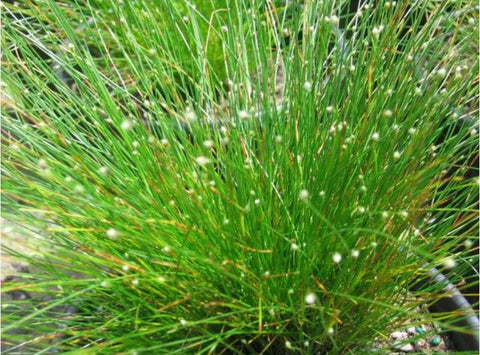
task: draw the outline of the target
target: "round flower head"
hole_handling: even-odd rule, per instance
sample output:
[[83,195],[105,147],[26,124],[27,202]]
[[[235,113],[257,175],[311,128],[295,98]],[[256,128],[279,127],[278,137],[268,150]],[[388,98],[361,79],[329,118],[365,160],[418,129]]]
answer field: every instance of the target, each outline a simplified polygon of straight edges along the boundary
[[332,257],[333,262],[336,264],[340,263],[342,259],[342,255],[340,253],[336,252],[335,252]]
[[305,81],[304,85],[303,86],[304,90],[308,92],[311,92],[312,91],[312,87],[313,87],[311,82],[309,81]]
[[118,231],[113,228],[109,228],[106,233],[107,236],[112,239],[116,239],[117,238],[119,234]]
[[315,293],[311,292],[312,293],[308,293],[305,297],[305,303],[308,305],[314,305],[316,303],[317,299],[317,297]]
[[122,122],[121,127],[123,130],[128,131],[134,128],[135,122],[132,120],[129,119]]
[[303,201],[307,201],[309,198],[309,194],[308,190],[304,189],[300,191],[299,195],[299,199]]

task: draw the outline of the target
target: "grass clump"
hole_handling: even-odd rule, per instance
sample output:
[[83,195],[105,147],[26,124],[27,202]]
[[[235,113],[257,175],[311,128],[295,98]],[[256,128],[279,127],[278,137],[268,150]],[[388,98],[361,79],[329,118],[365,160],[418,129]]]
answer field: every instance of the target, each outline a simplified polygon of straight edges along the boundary
[[[474,116],[478,102],[478,66],[471,66],[479,42],[471,2],[364,3],[357,11],[347,12],[348,3],[324,1],[282,2],[263,1],[191,2],[178,0],[168,4],[133,1],[56,2],[47,0],[33,4],[3,4],[4,35],[2,39],[5,90],[2,135],[2,214],[27,236],[36,232],[28,243],[39,250],[30,254],[4,249],[34,266],[36,271],[4,286],[4,293],[20,289],[39,293],[43,299],[5,303],[3,340],[33,353],[54,349],[86,353],[326,353],[365,352],[410,318],[429,320],[431,316],[417,313],[417,307],[435,301],[440,285],[409,293],[413,282],[429,275],[426,265],[455,267],[452,277],[455,282],[476,262],[459,245],[465,240],[470,248],[476,246],[478,181],[463,174],[477,156],[476,124],[461,123]],[[455,314],[442,315],[441,325],[448,330]],[[59,309],[73,305],[79,311],[66,317]],[[29,335],[17,330],[29,326],[35,328]]]

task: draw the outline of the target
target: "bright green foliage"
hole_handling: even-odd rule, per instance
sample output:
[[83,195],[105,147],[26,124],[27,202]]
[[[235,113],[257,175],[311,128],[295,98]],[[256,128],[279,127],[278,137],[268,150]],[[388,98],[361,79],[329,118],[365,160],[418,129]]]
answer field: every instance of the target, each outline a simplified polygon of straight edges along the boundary
[[[456,267],[450,276],[456,283],[475,262],[469,255],[476,244],[478,179],[463,177],[477,154],[478,65],[474,65],[478,42],[477,18],[473,15],[472,2],[374,2],[360,14],[341,15],[346,3],[326,1],[282,2],[262,1],[198,1],[195,8],[186,1],[48,1],[2,6],[4,91],[2,134],[2,216],[15,223],[34,252],[23,254],[5,247],[3,251],[33,264],[34,273],[2,287],[5,293],[19,288],[46,296],[44,301],[11,301],[3,310],[3,342],[22,345],[27,354],[54,348],[81,353],[144,354],[229,353],[304,354],[368,353],[374,343],[413,318],[420,325],[432,317],[417,310],[437,297],[438,285],[414,292],[409,291],[413,281],[427,276],[425,265]],[[74,304],[80,312],[67,318],[56,313],[61,306]],[[455,315],[446,314],[439,322],[448,330]],[[34,329],[30,334],[11,334],[27,326]],[[461,117],[475,121],[457,127]],[[27,313],[17,306],[31,307]],[[457,249],[463,243],[471,249]]]

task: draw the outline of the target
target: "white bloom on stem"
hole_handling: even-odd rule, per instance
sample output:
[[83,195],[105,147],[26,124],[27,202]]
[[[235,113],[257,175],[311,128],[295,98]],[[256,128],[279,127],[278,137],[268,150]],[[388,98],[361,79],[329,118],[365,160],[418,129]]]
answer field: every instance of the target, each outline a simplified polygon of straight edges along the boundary
[[384,29],[384,26],[382,25],[378,26],[375,26],[372,30],[372,34],[375,39],[378,39],[380,34]]
[[307,201],[309,198],[309,194],[308,190],[304,189],[300,191],[299,195],[299,199],[303,201]]
[[127,119],[121,123],[121,128],[126,131],[132,130],[135,124],[135,121],[131,120],[132,119]]
[[317,301],[317,297],[315,293],[313,292],[309,293],[305,296],[305,303],[309,305],[314,305]]
[[292,251],[296,251],[300,248],[299,247],[296,243],[292,243],[291,245],[291,249]]
[[277,143],[281,143],[282,141],[282,137],[281,135],[277,135],[276,137],[275,135],[275,142]]
[[436,69],[435,75],[441,78],[445,77],[447,72],[445,68],[441,67],[443,68],[441,68],[437,70]]
[[98,169],[99,173],[103,175],[107,175],[109,172],[110,171],[108,167],[104,166],[103,166]]
[[352,249],[351,254],[353,258],[358,258],[360,254],[360,251],[358,250],[353,250]]
[[412,135],[416,134],[417,131],[416,128],[412,127],[410,128],[409,128],[408,132],[411,136]]
[[122,269],[124,272],[128,272],[130,268],[129,267],[128,265],[124,265],[123,264]]
[[250,118],[250,113],[249,115],[248,111],[244,110],[240,110],[238,113],[238,115],[239,119],[244,120],[246,120]]
[[197,116],[195,112],[191,107],[187,107],[185,111],[184,116],[187,122],[192,122],[196,120],[197,118]]
[[328,113],[332,113],[334,109],[333,106],[328,106],[327,105],[326,110]]
[[329,22],[333,25],[335,25],[335,26],[339,24],[339,19],[336,15],[332,15],[331,17],[330,15],[328,22]]
[[389,118],[393,116],[393,112],[389,109],[388,109],[383,112],[383,116]]
[[288,341],[285,341],[285,347],[288,349],[292,349],[292,345],[290,341],[286,340]]
[[136,148],[140,146],[138,145],[140,145],[138,141],[133,141],[132,144],[133,147]]
[[206,148],[212,148],[214,144],[215,143],[211,140],[207,140],[203,142],[203,146]]
[[378,132],[374,132],[371,137],[372,140],[375,141],[379,141],[380,137],[379,133]]
[[135,279],[131,281],[132,285],[134,286],[138,286],[139,282],[139,280],[137,279]]
[[340,263],[342,259],[342,255],[340,253],[336,252],[332,255],[332,259],[335,264],[339,264]]
[[48,167],[47,161],[44,159],[42,158],[38,160],[37,164],[39,168],[43,170],[43,169],[47,169]]
[[304,85],[303,86],[304,90],[308,92],[311,92],[312,90],[313,85],[312,84],[310,81],[305,81]]
[[397,151],[396,150],[393,154],[393,158],[396,162],[397,161],[401,158],[401,152]]
[[212,161],[210,159],[204,156],[200,156],[195,159],[195,160],[198,165],[203,166],[208,164]]
[[112,239],[116,239],[119,235],[118,231],[117,230],[113,228],[109,228],[106,232],[106,234],[108,237]]
[[408,218],[409,214],[408,211],[403,211],[399,214],[404,218]]
[[443,259],[442,263],[444,268],[449,270],[454,268],[458,265],[457,264],[454,258],[450,257],[447,257]]
[[74,187],[74,193],[79,194],[80,194],[84,193],[85,189],[82,185],[78,184]]

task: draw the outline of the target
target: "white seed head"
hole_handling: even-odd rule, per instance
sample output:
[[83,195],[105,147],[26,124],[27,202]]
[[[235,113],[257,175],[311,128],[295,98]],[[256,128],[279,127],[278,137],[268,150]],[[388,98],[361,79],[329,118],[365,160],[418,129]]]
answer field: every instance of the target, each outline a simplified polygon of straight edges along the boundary
[[164,138],[163,137],[160,141],[161,144],[165,146],[168,146],[169,144],[169,143],[168,139]]
[[248,111],[244,110],[240,110],[238,113],[238,115],[239,119],[244,120],[246,120],[250,118],[250,113],[249,115]]
[[228,32],[229,28],[228,30],[228,26],[224,25],[225,26],[221,26],[221,30],[224,32]]
[[303,86],[304,90],[308,92],[311,92],[312,90],[313,85],[312,84],[310,81],[305,81],[304,85]]
[[108,237],[112,239],[116,239],[119,235],[118,231],[117,230],[113,228],[109,228],[106,232],[106,234]]
[[399,214],[404,218],[408,218],[409,214],[408,211],[403,211]]
[[133,147],[136,148],[140,146],[138,145],[140,145],[138,141],[133,141],[132,144]]
[[187,107],[186,112],[185,110],[184,116],[187,122],[192,122],[196,120],[197,118],[197,116],[195,112],[191,107]]
[[445,269],[449,269],[449,270],[454,268],[458,265],[457,264],[454,258],[450,257],[447,257],[443,259],[442,263]]
[[307,340],[308,341],[304,341],[303,346],[306,348],[310,347],[309,346],[309,341]]
[[351,256],[354,258],[358,258],[360,254],[360,251],[358,250],[352,250],[351,252]]
[[124,265],[123,264],[122,269],[124,272],[128,272],[130,268],[129,267],[128,265]]
[[325,192],[324,190],[323,190],[319,192],[319,196],[322,197],[324,197],[326,193]]
[[335,333],[334,332],[334,328],[332,327],[331,327],[328,329],[328,333],[331,334]]
[[332,255],[332,259],[335,264],[336,264],[340,263],[342,259],[342,255],[340,253],[336,252]]
[[180,322],[181,326],[186,326],[187,325],[187,321],[186,320],[182,318],[181,320],[180,318]]
[[357,212],[362,214],[366,212],[366,208],[363,206],[359,206],[356,208]]
[[326,110],[328,113],[332,113],[334,109],[333,106],[328,106],[327,105]]
[[391,97],[393,94],[393,89],[388,89],[386,93],[387,93],[387,95]]
[[374,132],[371,137],[372,140],[375,141],[379,141],[380,137],[379,133],[378,132]]
[[292,251],[296,251],[300,248],[299,247],[296,243],[292,243],[291,245],[291,249]]
[[411,127],[412,128],[409,128],[408,132],[411,136],[412,135],[416,134],[417,130],[415,128]]
[[166,278],[162,276],[160,276],[156,279],[161,283],[162,283],[166,282]]
[[168,246],[164,246],[162,249],[163,252],[168,254],[169,253],[171,252],[171,248]]
[[210,159],[204,156],[200,156],[195,159],[195,160],[198,165],[203,166],[208,164],[212,161]]
[[109,169],[108,167],[104,166],[103,166],[98,169],[98,170],[100,174],[104,175],[108,175],[110,170]]
[[304,189],[300,191],[299,195],[299,199],[303,201],[307,201],[309,198],[309,194],[308,190]]
[[381,214],[381,216],[383,219],[387,219],[389,217],[389,213],[387,211],[383,211]]
[[336,25],[335,26],[339,24],[339,18],[335,15],[333,15],[329,17],[329,21],[332,25]]
[[383,112],[383,116],[389,118],[393,116],[393,112],[389,109],[388,109]]
[[121,128],[126,131],[132,130],[135,125],[135,122],[129,118],[121,123]]
[[372,34],[375,39],[378,39],[381,32],[383,31],[384,27],[383,25],[379,25],[381,26],[377,26],[372,29]]
[[290,289],[287,291],[288,295],[293,295],[294,291],[293,289]]
[[48,167],[47,161],[44,159],[42,158],[38,160],[37,164],[40,169],[47,169]]
[[281,135],[277,135],[276,137],[275,135],[275,142],[277,143],[281,143],[282,141],[282,137]]
[[203,142],[203,146],[206,148],[212,148],[214,144],[215,143],[211,140],[207,140]]
[[436,69],[435,75],[442,78],[445,77],[446,73],[447,73],[446,69],[442,67],[443,68],[441,68],[437,70]]
[[102,288],[108,288],[109,285],[108,285],[107,281],[102,281],[100,285]]
[[285,347],[288,349],[292,349],[292,345],[290,341],[286,340],[288,341],[285,341]]
[[473,245],[473,242],[470,240],[468,239],[464,241],[464,247],[467,249],[471,249]]
[[259,205],[260,203],[260,199],[255,199],[254,202],[255,205]]
[[139,280],[137,279],[135,279],[131,281],[132,285],[134,286],[138,286],[139,282]]
[[309,293],[305,296],[305,303],[308,305],[314,305],[316,303],[317,299],[317,297],[315,293],[313,292]]
[[401,158],[401,152],[397,151],[396,150],[393,154],[393,158],[396,162],[397,161]]

